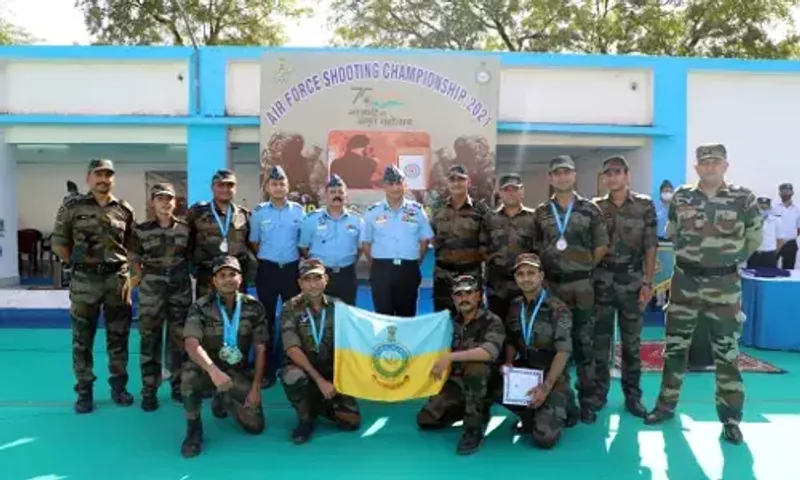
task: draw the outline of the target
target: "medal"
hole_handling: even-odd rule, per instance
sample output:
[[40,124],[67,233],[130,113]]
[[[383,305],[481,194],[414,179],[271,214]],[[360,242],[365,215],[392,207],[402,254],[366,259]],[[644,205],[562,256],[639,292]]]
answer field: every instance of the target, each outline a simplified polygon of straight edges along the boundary
[[225,216],[226,216],[224,226],[217,211],[216,204],[212,202],[211,210],[215,220],[219,228],[222,239],[219,247],[221,252],[226,253],[228,252],[228,245],[227,238],[230,227],[233,214],[233,208],[231,204],[228,205]]
[[534,322],[542,304],[547,295],[546,290],[543,289],[540,294],[536,305],[529,318],[526,315],[525,301],[523,298],[520,313],[520,322],[524,343],[525,341],[526,350],[532,346]]
[[559,213],[554,201],[550,201],[551,210],[555,221],[559,236],[556,245],[557,250],[562,252],[567,249],[568,244],[565,235],[573,208],[575,199],[574,196],[567,208],[563,220]]
[[228,244],[227,239],[223,239],[221,243],[220,244],[220,251],[224,253],[227,253],[228,251]]
[[217,305],[222,318],[224,327],[223,334],[224,345],[220,351],[219,355],[221,359],[230,365],[237,365],[243,358],[242,352],[238,348],[238,332],[241,314],[241,309],[242,299],[241,294],[237,293],[235,306],[232,318],[228,316],[227,310],[221,299],[221,296],[217,295]]
[[312,336],[314,340],[317,353],[319,353],[321,342],[324,336],[325,325],[326,321],[326,308],[323,306],[320,317],[320,324],[318,329],[313,315],[310,309],[306,309],[307,316],[312,330]]

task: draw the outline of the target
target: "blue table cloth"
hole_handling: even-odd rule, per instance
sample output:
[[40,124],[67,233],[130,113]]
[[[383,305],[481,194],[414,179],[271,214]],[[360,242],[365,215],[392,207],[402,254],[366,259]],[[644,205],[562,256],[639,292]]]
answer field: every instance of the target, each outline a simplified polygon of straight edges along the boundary
[[743,275],[742,280],[743,291],[742,302],[742,309],[747,317],[740,342],[742,345],[765,349],[779,350],[800,351],[800,271],[792,271],[792,276],[787,278],[759,278]]

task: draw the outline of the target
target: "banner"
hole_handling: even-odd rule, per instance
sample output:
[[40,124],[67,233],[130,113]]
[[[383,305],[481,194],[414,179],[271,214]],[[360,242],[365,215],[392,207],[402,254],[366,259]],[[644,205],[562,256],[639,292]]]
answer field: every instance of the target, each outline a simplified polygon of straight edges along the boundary
[[672,243],[662,243],[658,245],[655,273],[653,285],[654,293],[666,293],[669,289],[669,284],[674,271],[675,258],[674,257],[674,248]]
[[430,207],[446,195],[446,176],[450,165],[463,164],[468,167],[472,183],[471,193],[474,198],[493,204],[496,131],[499,97],[500,65],[498,57],[481,54],[408,53],[296,52],[275,51],[265,53],[261,69],[261,118],[260,123],[261,163],[260,185],[266,199],[266,173],[275,165],[281,165],[288,174],[291,199],[305,204],[308,210],[319,208],[324,201],[324,187],[331,172],[340,175],[348,186],[351,207],[359,211],[383,199],[382,176],[387,165],[394,164],[406,172],[408,197]]
[[445,374],[442,380],[436,381],[429,374],[438,359],[450,351],[453,334],[452,322],[448,311],[407,318],[393,317],[363,310],[338,302],[335,306],[335,328],[334,385],[338,392],[358,398],[376,401],[395,402],[435,395],[441,390],[449,372]]

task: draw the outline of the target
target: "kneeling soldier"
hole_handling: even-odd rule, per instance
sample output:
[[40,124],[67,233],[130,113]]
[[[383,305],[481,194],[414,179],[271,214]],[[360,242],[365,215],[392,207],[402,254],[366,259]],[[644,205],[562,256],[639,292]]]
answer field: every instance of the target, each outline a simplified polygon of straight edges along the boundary
[[505,337],[504,327],[501,319],[481,306],[482,293],[474,276],[464,275],[455,278],[453,282],[453,302],[458,312],[454,320],[454,335],[452,352],[440,358],[431,371],[433,378],[442,379],[454,361],[455,365],[440,393],[430,398],[417,416],[418,427],[425,430],[449,427],[455,422],[463,419],[464,431],[458,445],[457,452],[464,455],[476,452],[481,446],[488,421],[491,398],[487,396],[487,388],[492,369],[492,363],[498,359]]
[[[221,256],[214,260],[212,275],[214,290],[208,295],[197,300],[190,309],[184,329],[185,347],[191,361],[187,363],[182,374],[181,388],[188,425],[186,437],[182,445],[182,454],[186,457],[193,457],[201,452],[203,431],[200,416],[203,392],[213,386],[216,390],[212,409],[216,418],[224,418],[230,413],[245,431],[252,434],[260,434],[265,428],[265,419],[261,404],[261,381],[265,370],[266,344],[269,340],[264,306],[251,296],[239,293],[242,281],[240,264],[236,258],[231,256]],[[255,370],[251,375],[248,365],[248,353],[254,345],[256,353]]]
[[299,445],[308,441],[313,431],[315,416],[321,415],[331,420],[340,428],[346,430],[357,430],[360,425],[360,413],[355,398],[337,393],[333,384],[334,348],[335,298],[324,294],[328,280],[323,263],[315,258],[301,261],[299,269],[299,283],[301,294],[291,299],[283,305],[281,313],[281,337],[285,354],[284,367],[280,376],[287,398],[297,412],[299,423],[292,435],[293,442]]
[[552,448],[558,442],[567,419],[567,407],[572,396],[564,370],[572,349],[571,329],[572,317],[569,307],[555,296],[549,295],[542,285],[544,277],[539,257],[534,254],[519,254],[514,267],[514,277],[523,294],[512,301],[505,326],[507,334],[503,369],[495,373],[492,383],[497,398],[502,399],[503,371],[509,367],[543,370],[545,376],[542,383],[531,391],[531,401],[527,408],[518,406],[506,406],[518,415],[522,422],[522,433],[531,433],[533,442],[539,448]]

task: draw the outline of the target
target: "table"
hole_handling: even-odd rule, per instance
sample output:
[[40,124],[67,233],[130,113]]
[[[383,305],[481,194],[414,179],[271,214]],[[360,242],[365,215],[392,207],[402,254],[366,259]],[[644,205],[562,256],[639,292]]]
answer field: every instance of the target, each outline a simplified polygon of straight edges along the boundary
[[740,341],[741,345],[764,349],[800,351],[800,271],[792,270],[792,277],[774,278],[763,278],[753,277],[745,274],[742,278],[742,308],[747,318]]

